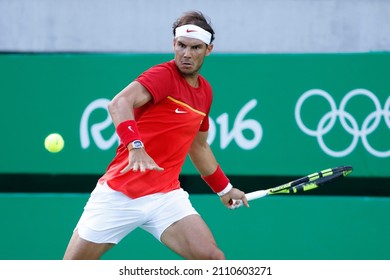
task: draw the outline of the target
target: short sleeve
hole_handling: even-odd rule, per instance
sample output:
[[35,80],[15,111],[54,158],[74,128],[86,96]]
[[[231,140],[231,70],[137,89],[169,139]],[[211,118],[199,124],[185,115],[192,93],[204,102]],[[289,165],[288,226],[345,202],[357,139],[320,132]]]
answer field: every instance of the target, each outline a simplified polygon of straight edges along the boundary
[[136,80],[144,86],[150,93],[153,97],[153,103],[157,103],[167,97],[174,89],[174,82],[175,78],[174,73],[171,68],[170,68],[165,64],[161,64],[152,67],[141,74]]

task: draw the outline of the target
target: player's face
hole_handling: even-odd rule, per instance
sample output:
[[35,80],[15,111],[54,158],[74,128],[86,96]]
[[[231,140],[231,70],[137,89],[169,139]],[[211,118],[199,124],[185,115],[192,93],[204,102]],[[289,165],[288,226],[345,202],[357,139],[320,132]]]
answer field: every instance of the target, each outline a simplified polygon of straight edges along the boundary
[[198,39],[189,38],[180,36],[174,40],[174,46],[175,60],[176,64],[183,75],[189,76],[198,74],[203,63],[204,57],[210,54],[213,45],[206,45],[205,43]]

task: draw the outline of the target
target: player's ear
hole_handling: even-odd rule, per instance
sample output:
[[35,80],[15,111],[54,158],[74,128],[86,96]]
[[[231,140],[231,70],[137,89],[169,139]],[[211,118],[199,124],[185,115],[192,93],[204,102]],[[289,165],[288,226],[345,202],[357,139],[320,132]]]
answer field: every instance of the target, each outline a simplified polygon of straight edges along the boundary
[[213,48],[213,44],[209,44],[208,46],[207,44],[206,56],[207,56],[212,52]]

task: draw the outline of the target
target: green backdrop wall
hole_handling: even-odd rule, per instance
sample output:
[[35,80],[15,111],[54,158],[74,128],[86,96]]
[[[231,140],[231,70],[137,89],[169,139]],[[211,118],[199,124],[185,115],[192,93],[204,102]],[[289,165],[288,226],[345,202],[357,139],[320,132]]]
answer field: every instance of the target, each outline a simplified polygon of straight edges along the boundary
[[[292,176],[303,175],[333,166],[352,165],[354,170],[350,177],[390,178],[390,85],[388,81],[388,66],[390,62],[390,53],[360,53],[356,54],[244,55],[210,55],[201,71],[214,87],[214,104],[211,113],[210,143],[220,163],[228,175],[278,176]],[[110,99],[143,71],[155,64],[171,59],[170,55],[114,54],[0,54],[0,95],[3,106],[0,111],[2,131],[0,139],[0,174],[15,175],[1,185],[10,190],[13,181],[20,174],[73,174],[82,176],[102,173],[114,154],[118,142],[105,106]],[[300,196],[267,198],[253,203],[251,208],[229,211],[220,204],[216,196],[192,194],[192,201],[212,229],[219,244],[229,259],[390,259],[389,198]],[[11,194],[0,194],[0,208],[1,232],[0,259],[60,259],[87,198],[87,194]],[[138,230],[106,255],[105,259],[174,259],[179,258],[145,233]],[[44,150],[43,140],[51,132],[61,133],[65,139],[65,149],[57,154],[51,154]],[[187,160],[182,174],[195,174],[195,170]]]
[[[313,54],[291,55],[284,54],[212,55],[206,59],[202,73],[213,85],[215,99],[211,114],[212,124],[209,141],[224,169],[228,174],[249,175],[302,175],[338,165],[351,165],[355,167],[352,176],[365,177],[390,177],[390,85],[388,81],[388,66],[390,62],[390,53],[359,53],[355,54]],[[0,173],[89,174],[99,174],[103,172],[114,154],[117,143],[117,139],[105,106],[110,99],[143,71],[155,64],[171,59],[172,55],[152,54],[0,54],[0,93],[3,106],[0,112],[2,135],[0,139]],[[44,138],[51,132],[61,133],[65,139],[65,148],[60,154],[51,154],[45,151],[43,145]],[[182,174],[193,174],[197,172],[187,160]]]
[[[387,219],[390,208],[390,198],[338,197],[303,197],[295,196],[271,197],[252,202],[250,209],[227,210],[215,195],[191,195],[191,200],[212,230],[220,247],[224,250],[228,259],[238,260],[307,259],[321,260],[326,259],[350,259],[355,260],[390,259],[390,224]],[[0,239],[0,260],[52,260],[61,259],[73,229],[89,195],[83,194],[38,194],[34,195],[14,194],[0,194],[0,218],[1,222]],[[180,259],[147,233],[140,230],[136,230],[105,255],[104,259],[128,260],[171,259]]]

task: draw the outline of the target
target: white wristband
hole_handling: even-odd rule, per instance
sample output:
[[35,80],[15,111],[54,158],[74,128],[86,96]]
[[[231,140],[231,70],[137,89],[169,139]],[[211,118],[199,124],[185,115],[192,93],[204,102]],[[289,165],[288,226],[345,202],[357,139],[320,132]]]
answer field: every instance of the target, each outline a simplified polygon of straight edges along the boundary
[[228,193],[233,187],[230,182],[229,182],[227,186],[220,192],[216,193],[220,196],[222,196]]

